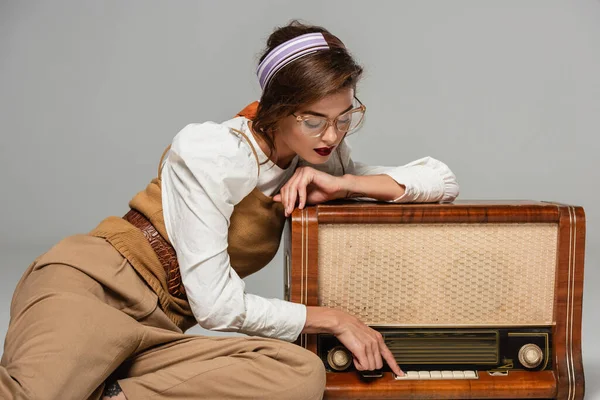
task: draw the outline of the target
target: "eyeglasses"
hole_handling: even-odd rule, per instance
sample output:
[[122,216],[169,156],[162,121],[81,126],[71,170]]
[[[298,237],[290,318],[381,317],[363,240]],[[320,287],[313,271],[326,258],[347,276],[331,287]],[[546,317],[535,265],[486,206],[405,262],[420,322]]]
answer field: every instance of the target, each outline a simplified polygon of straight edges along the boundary
[[350,134],[358,129],[363,121],[366,108],[358,98],[354,97],[356,107],[338,116],[332,120],[325,117],[310,115],[297,115],[293,113],[292,114],[296,119],[302,133],[309,137],[320,137],[329,127],[331,125],[335,126],[338,133],[343,133]]

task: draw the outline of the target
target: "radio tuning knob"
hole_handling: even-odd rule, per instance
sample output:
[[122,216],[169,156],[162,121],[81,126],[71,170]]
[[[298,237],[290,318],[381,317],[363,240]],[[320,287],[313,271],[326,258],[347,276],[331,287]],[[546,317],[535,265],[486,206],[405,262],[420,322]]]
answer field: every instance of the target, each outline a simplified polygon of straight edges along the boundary
[[538,366],[542,361],[544,357],[543,351],[535,344],[530,343],[523,346],[520,348],[518,355],[519,360],[522,365],[527,368],[534,368]]
[[337,346],[328,351],[327,359],[329,366],[333,369],[337,371],[342,371],[348,368],[352,361],[352,357],[347,349],[341,346]]

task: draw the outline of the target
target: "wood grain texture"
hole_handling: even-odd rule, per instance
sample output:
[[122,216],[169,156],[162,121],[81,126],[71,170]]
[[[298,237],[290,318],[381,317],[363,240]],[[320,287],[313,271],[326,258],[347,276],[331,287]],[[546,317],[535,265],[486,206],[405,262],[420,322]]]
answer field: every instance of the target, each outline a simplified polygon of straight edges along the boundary
[[584,375],[581,350],[581,336],[584,252],[585,238],[585,216],[582,208],[565,205],[560,205],[558,262],[555,283],[555,317],[556,323],[553,329],[554,346],[553,350],[554,358],[554,368],[558,383],[557,398],[569,400],[583,399],[584,393]]
[[[518,201],[462,201],[449,204],[414,204],[406,205],[366,202],[336,202],[295,210],[286,229],[285,252],[289,255],[291,276],[290,300],[308,305],[318,305],[318,232],[320,224],[346,224],[394,223],[409,224],[446,223],[557,223],[559,228],[554,311],[556,324],[553,328],[553,371],[511,371],[507,377],[493,377],[481,371],[479,380],[445,381],[395,381],[388,372],[381,378],[368,382],[361,380],[356,373],[328,373],[325,399],[483,399],[546,398],[570,400],[582,399],[584,394],[584,377],[581,353],[581,329],[585,227],[585,215],[581,207],[546,202]],[[316,335],[303,335],[295,343],[316,353]]]
[[391,373],[385,373],[383,377],[369,382],[361,380],[357,374],[340,374],[328,373],[327,380],[326,399],[486,399],[553,398],[556,392],[556,382],[552,371],[529,372],[513,371],[506,377],[493,377],[486,373],[480,373],[478,380],[455,380],[415,381],[398,381],[393,379]]
[[464,201],[447,204],[398,204],[365,202],[361,203],[351,202],[342,202],[316,206],[319,222],[324,224],[331,223],[497,223],[540,222],[558,222],[559,216],[557,205],[550,203],[527,201],[496,202],[492,201]]
[[[292,215],[291,230],[291,238],[299,238],[299,240],[292,240],[290,248],[291,272],[290,270],[292,285],[290,294],[291,296],[291,301],[311,306],[318,306],[318,230],[317,209],[314,207],[309,207],[302,210],[298,210]],[[316,353],[317,349],[316,335],[301,334],[296,343]]]

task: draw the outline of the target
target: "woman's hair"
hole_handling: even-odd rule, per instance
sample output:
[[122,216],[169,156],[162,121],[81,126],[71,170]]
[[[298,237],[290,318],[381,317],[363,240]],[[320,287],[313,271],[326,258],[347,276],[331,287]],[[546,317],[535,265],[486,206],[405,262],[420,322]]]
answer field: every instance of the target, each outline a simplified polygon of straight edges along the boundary
[[315,102],[342,89],[349,88],[355,89],[363,70],[348,52],[341,40],[322,27],[302,24],[297,20],[293,20],[286,26],[276,28],[267,41],[267,46],[260,58],[259,63],[267,56],[269,52],[279,45],[298,36],[309,33],[322,33],[330,48],[329,50],[319,51],[294,61],[277,72],[263,91],[255,118],[252,123],[254,131],[260,135],[268,145],[272,154],[275,150],[275,146],[270,134],[276,130],[278,121],[290,115],[302,107]]

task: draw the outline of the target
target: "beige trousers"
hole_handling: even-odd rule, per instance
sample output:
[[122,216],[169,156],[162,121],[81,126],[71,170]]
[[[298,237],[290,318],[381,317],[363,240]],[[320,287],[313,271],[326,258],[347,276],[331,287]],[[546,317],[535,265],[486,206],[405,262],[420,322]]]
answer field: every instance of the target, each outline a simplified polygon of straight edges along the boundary
[[322,361],[314,354],[294,344],[274,339],[250,337],[212,337],[184,334],[171,322],[157,305],[157,297],[122,256],[112,246],[102,239],[86,235],[75,235],[65,239],[36,260],[27,270],[16,287],[11,306],[11,318],[0,367],[0,399],[100,399],[106,378],[117,379],[127,399],[322,399],[325,383],[325,371]]

